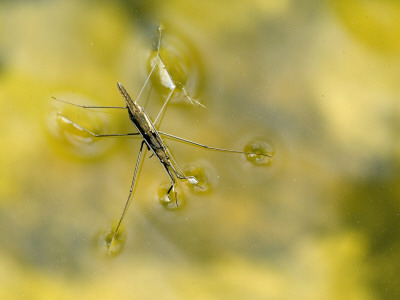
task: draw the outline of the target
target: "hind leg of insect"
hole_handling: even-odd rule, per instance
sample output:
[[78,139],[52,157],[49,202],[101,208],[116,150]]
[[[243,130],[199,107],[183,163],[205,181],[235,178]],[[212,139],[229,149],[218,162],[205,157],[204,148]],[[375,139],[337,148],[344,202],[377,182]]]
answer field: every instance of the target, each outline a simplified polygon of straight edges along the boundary
[[128,197],[126,202],[121,216],[108,246],[107,255],[109,255],[111,247],[120,227],[121,224],[126,214],[130,204],[136,180],[137,175],[139,168],[143,150],[146,151],[146,148],[144,149],[145,142],[143,141],[142,140],[138,156],[136,163],[133,177]]

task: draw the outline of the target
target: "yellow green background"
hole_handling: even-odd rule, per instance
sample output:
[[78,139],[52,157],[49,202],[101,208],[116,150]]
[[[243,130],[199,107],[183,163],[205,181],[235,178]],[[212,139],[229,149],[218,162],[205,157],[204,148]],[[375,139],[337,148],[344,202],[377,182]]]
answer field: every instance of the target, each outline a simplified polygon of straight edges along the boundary
[[[400,292],[400,181],[399,177],[400,139],[400,4],[396,1],[351,0],[316,0],[122,1],[44,1],[0,1],[0,299],[264,299],[279,300],[302,299],[398,299]],[[166,142],[184,169],[198,169],[206,175],[205,190],[192,189],[181,182],[178,191],[182,203],[179,208],[164,206],[158,199],[169,179],[156,160],[147,153],[132,204],[123,224],[124,246],[118,254],[110,257],[104,255],[104,234],[118,219],[127,196],[140,142],[132,137],[95,140],[60,121],[56,112],[61,112],[78,123],[99,133],[134,132],[125,112],[85,110],[55,102],[51,97],[92,105],[124,105],[115,83],[121,81],[135,98],[149,73],[149,57],[157,41],[157,26],[164,25],[162,55],[167,56],[171,74],[186,84],[189,93],[208,108],[187,105],[179,94],[169,106],[161,127],[163,131],[212,146],[241,150],[254,141],[264,142],[275,155],[268,165],[254,165],[241,155],[213,152],[171,141]],[[166,95],[155,78],[142,99],[150,115],[155,116]]]

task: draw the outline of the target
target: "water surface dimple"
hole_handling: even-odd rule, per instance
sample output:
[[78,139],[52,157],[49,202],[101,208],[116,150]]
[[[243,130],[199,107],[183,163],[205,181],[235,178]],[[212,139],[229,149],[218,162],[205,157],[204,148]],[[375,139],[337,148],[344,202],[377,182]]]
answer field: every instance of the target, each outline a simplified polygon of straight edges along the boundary
[[186,202],[186,199],[181,189],[179,188],[175,188],[176,192],[176,194],[172,190],[168,195],[168,191],[171,186],[170,184],[166,183],[160,185],[157,192],[157,198],[159,203],[165,208],[169,210],[175,210],[183,208]]
[[113,236],[117,225],[113,225],[98,232],[95,238],[95,245],[101,254],[108,254],[113,256],[117,255],[121,253],[124,247],[126,239],[126,234],[124,228],[120,227],[115,237],[110,248],[110,244]]
[[[84,128],[96,134],[103,134],[107,132],[106,126],[110,121],[108,117],[100,110],[86,109],[74,106],[64,103],[60,103],[54,100],[54,106],[48,117],[48,129],[52,136],[57,140],[57,144],[61,151],[71,153],[76,157],[89,158],[95,158],[101,156],[112,146],[114,139],[110,138],[103,138],[95,137],[83,129]],[[70,100],[77,104],[92,105],[87,99],[77,99],[75,97]],[[61,99],[70,101],[69,97],[59,97]]]
[[212,166],[208,163],[202,161],[200,162],[195,162],[191,164],[184,169],[185,176],[194,176],[198,181],[198,185],[188,184],[187,185],[193,193],[206,193],[210,192],[215,184],[215,180],[216,176]]
[[[178,93],[175,93],[173,103],[185,102],[184,93],[182,87],[184,88],[190,97],[196,98],[199,93],[199,89],[203,81],[203,69],[200,56],[188,38],[173,31],[162,31],[161,47],[159,51],[161,59],[158,60],[158,64],[154,71],[152,78],[152,84],[155,89],[164,96],[162,101],[173,89],[176,85]],[[157,60],[157,51],[153,50],[146,61],[147,65],[147,71],[150,72]]]
[[[246,154],[246,159],[253,164],[257,166],[269,166],[271,165],[273,156],[275,152],[273,147],[270,142],[269,142],[264,138],[254,138],[245,145],[244,150],[246,152],[252,152],[257,154]],[[268,155],[272,157],[264,156]],[[263,154],[261,155],[256,155],[258,154]]]

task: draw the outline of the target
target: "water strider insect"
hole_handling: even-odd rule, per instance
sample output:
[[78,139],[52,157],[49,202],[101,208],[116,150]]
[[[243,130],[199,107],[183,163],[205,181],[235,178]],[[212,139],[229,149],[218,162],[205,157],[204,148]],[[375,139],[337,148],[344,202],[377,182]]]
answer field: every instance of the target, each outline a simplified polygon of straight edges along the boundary
[[[268,154],[241,151],[212,147],[195,142],[179,137],[157,130],[157,126],[161,119],[161,117],[165,111],[167,105],[178,86],[183,92],[185,96],[191,103],[195,103],[202,106],[197,100],[191,98],[187,93],[183,85],[174,82],[165,65],[159,53],[161,41],[161,28],[159,28],[159,36],[156,59],[148,76],[135,102],[121,83],[117,82],[118,88],[125,102],[126,106],[121,107],[107,106],[89,106],[77,104],[62,100],[53,97],[53,99],[59,101],[72,105],[84,108],[93,108],[126,109],[130,118],[138,132],[121,134],[97,134],[79,125],[61,114],[57,114],[63,121],[72,125],[78,129],[82,130],[95,137],[141,136],[142,140],[136,163],[128,197],[121,216],[108,245],[107,255],[109,252],[130,204],[139,166],[140,161],[144,147],[152,151],[152,156],[156,157],[166,172],[171,184],[167,192],[168,199],[170,199],[170,194],[174,193],[176,205],[177,205],[176,179],[185,180],[191,184],[201,188],[197,179],[193,176],[186,176],[175,160],[172,157],[161,136],[163,136],[195,145],[210,150],[244,154],[252,156],[272,157]],[[150,118],[142,107],[137,103],[150,77],[156,68],[159,63],[160,70],[160,74],[170,91],[170,92],[154,122]]]

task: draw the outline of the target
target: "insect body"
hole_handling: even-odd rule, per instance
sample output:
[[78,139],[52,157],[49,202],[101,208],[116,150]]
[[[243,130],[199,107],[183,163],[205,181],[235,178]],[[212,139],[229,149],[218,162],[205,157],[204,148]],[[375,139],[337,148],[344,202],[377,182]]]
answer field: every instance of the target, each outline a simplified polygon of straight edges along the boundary
[[164,167],[172,183],[170,188],[168,191],[168,195],[171,191],[175,191],[175,180],[172,172],[180,179],[186,179],[191,183],[197,185],[198,182],[196,178],[192,176],[187,177],[179,172],[172,164],[168,155],[168,151],[164,143],[154,125],[147,114],[142,107],[141,107],[133,101],[122,84],[118,82],[117,84],[120,91],[126,103],[130,119],[134,124],[139,133],[143,137],[143,141],[146,145],[148,149],[152,151],[154,155],[158,158],[160,162]]
[[[109,254],[111,247],[126,213],[130,203],[139,167],[144,145],[146,145],[147,149],[152,151],[153,155],[157,158],[169,177],[171,185],[167,192],[167,196],[170,200],[171,191],[174,193],[176,203],[177,205],[176,179],[185,180],[191,184],[201,188],[198,184],[200,182],[193,176],[186,176],[182,170],[170,154],[161,136],[163,136],[195,145],[206,149],[226,152],[246,154],[246,155],[270,157],[270,154],[263,154],[212,147],[195,142],[160,131],[156,129],[156,125],[164,111],[178,84],[187,99],[193,104],[198,104],[202,106],[199,102],[189,97],[183,86],[179,83],[175,84],[170,75],[159,54],[159,50],[161,39],[161,28],[157,51],[157,58],[135,102],[132,99],[122,84],[118,82],[118,88],[125,101],[126,106],[117,107],[113,106],[85,106],[54,98],[53,99],[69,104],[85,108],[127,109],[130,119],[135,126],[138,132],[121,134],[97,134],[83,127],[64,116],[60,114],[57,115],[67,123],[71,124],[75,127],[86,132],[95,137],[142,136],[142,140],[134,172],[129,194],[117,226],[108,245],[108,249],[107,254]],[[173,83],[170,87],[171,91],[164,103],[154,122],[152,122],[148,115],[140,105],[136,103],[155,68],[158,62],[160,63],[168,78]]]

